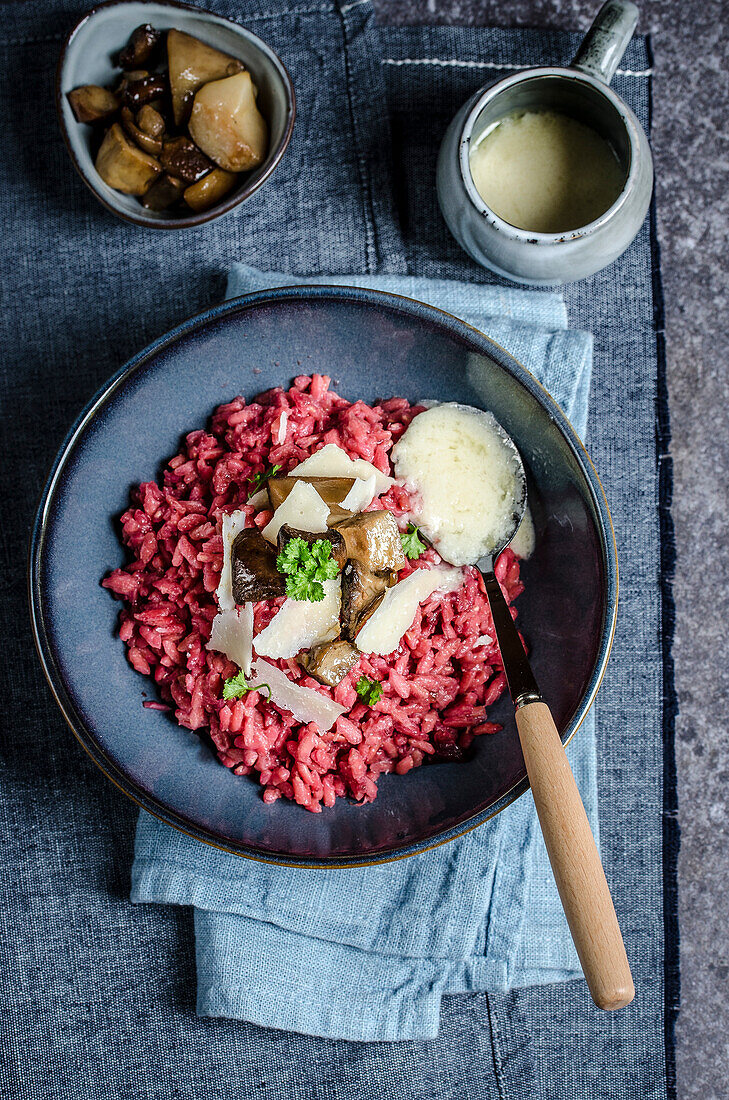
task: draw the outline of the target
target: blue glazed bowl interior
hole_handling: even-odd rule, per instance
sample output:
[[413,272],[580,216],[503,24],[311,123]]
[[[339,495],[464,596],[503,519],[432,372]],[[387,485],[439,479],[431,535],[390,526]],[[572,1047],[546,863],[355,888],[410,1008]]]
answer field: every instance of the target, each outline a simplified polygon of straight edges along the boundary
[[595,471],[566,419],[536,381],[502,349],[454,318],[419,303],[371,291],[316,287],[268,291],[222,305],[186,323],[142,352],[98,395],[62,447],[38,513],[31,550],[31,606],[40,654],[54,693],[76,735],[104,771],[142,806],[196,837],[251,857],[301,864],[371,862],[418,851],[455,836],[499,811],[526,788],[525,771],[510,702],[504,698],[492,712],[504,727],[500,733],[478,737],[471,761],[424,766],[403,776],[382,776],[376,802],[360,807],[339,799],[335,807],[315,816],[284,800],[265,806],[257,784],[222,767],[205,738],[181,728],[167,714],[143,708],[143,700],[155,697],[153,683],[131,670],[116,631],[120,606],[98,582],[125,559],[117,522],[134,484],[157,476],[185,432],[206,424],[214,407],[240,393],[249,398],[300,373],[329,373],[341,395],[370,402],[390,395],[456,401],[491,409],[518,445],[528,472],[530,500],[537,528],[537,549],[522,570],[526,590],[518,601],[520,626],[529,644],[534,671],[565,741],[573,734],[595,695],[610,651],[617,599],[617,570],[609,515]]

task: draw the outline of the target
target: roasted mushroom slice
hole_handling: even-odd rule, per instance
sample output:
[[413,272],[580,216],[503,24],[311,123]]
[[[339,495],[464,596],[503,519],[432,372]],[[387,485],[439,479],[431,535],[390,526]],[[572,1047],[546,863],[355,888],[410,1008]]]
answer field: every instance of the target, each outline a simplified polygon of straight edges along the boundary
[[115,113],[119,106],[118,97],[110,90],[96,85],[85,85],[68,93],[69,103],[77,121],[81,123],[92,123],[106,119]]
[[299,530],[284,524],[279,530],[277,538],[278,552],[282,553],[290,539],[299,538],[311,545],[314,541],[327,540],[331,546],[331,559],[335,561],[341,570],[344,566],[347,558],[344,540],[336,531],[330,530],[323,532],[312,532]]
[[203,85],[242,71],[244,66],[239,60],[212,47],[194,37],[172,28],[167,35],[167,49],[170,85],[175,124],[180,127],[189,117],[195,92]]
[[330,687],[336,687],[347,674],[354,668],[361,658],[360,652],[346,640],[342,639],[332,641],[321,644],[299,654],[297,660],[307,672],[311,676],[323,684]]
[[145,153],[127,139],[119,123],[115,123],[106,134],[96,157],[95,167],[102,179],[111,187],[128,194],[144,195],[149,189],[162,170],[157,160]]
[[234,186],[237,180],[236,174],[228,172],[220,168],[215,168],[195,183],[187,187],[184,193],[185,202],[196,212],[204,211],[219,202]]
[[276,565],[276,552],[263,537],[257,528],[250,528],[239,533],[233,543],[231,554],[233,597],[237,605],[285,595],[285,576],[278,571]]
[[143,133],[153,137],[161,138],[165,131],[165,123],[162,114],[149,104],[145,104],[141,109],[136,116],[136,124]]
[[144,24],[137,27],[132,33],[124,49],[118,55],[118,66],[123,69],[137,69],[147,64],[151,59],[162,37],[162,33],[149,24]]
[[135,118],[130,108],[124,106],[121,111],[120,116],[122,126],[128,136],[145,152],[151,155],[158,156],[162,153],[163,143],[161,137],[154,137],[142,131],[136,123]]
[[342,589],[341,622],[343,635],[354,641],[358,632],[382,600],[387,586],[385,578],[371,573],[355,560],[349,560],[342,573]]
[[346,497],[354,483],[354,478],[305,476],[301,477],[291,476],[269,478],[266,484],[272,509],[275,510],[287,497],[298,480],[312,485],[324,501],[331,506],[339,505]]
[[406,561],[397,524],[391,513],[385,510],[360,513],[348,518],[332,521],[332,527],[341,533],[344,538],[347,549],[347,557],[357,561],[364,569],[372,573],[397,572],[405,566]]
[[183,196],[185,189],[187,185],[183,181],[165,174],[154,183],[142,198],[142,204],[145,208],[156,212],[160,212],[168,209]]
[[167,81],[161,74],[152,74],[135,80],[128,80],[123,89],[123,98],[125,105],[136,112],[143,106],[164,96],[168,89]]
[[190,139],[185,137],[178,137],[165,142],[160,159],[161,165],[168,174],[182,180],[188,184],[194,183],[207,174],[213,167],[212,163]]

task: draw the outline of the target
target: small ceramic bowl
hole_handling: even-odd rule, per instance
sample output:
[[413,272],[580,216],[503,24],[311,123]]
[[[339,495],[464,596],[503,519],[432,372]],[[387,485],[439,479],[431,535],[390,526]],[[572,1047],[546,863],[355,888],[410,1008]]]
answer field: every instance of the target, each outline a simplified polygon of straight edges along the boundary
[[[289,74],[277,55],[258,37],[243,27],[211,12],[173,0],[109,0],[88,12],[76,25],[67,37],[58,63],[56,83],[56,107],[63,136],[75,167],[90,190],[105,207],[123,219],[149,228],[174,229],[196,226],[225,214],[254,193],[271,174],[283,156],[292,134],[295,116],[295,93]],[[76,122],[67,97],[68,92],[84,84],[111,85],[118,80],[120,72],[113,61],[136,27],[146,22],[163,31],[175,28],[199,38],[208,44],[239,59],[250,72],[259,91],[258,102],[269,128],[269,150],[265,162],[254,171],[242,174],[239,186],[213,207],[197,213],[156,212],[145,209],[137,197],[119,192],[107,185],[96,172],[91,147],[92,127]]]

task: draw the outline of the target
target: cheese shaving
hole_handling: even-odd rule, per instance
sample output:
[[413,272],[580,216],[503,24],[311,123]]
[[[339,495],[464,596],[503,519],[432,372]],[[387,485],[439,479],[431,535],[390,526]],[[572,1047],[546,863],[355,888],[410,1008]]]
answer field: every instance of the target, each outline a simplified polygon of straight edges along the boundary
[[336,638],[340,629],[339,619],[341,602],[341,579],[337,577],[323,582],[324,600],[315,602],[287,599],[268,625],[253,639],[257,655],[276,659],[293,657],[302,650]]
[[361,458],[352,460],[342,448],[335,444],[327,444],[288,472],[288,476],[356,477],[365,481],[375,475],[375,495],[379,496],[388,490],[394,483],[394,479],[384,474],[371,463]]
[[235,608],[235,602],[232,589],[232,546],[238,534],[245,528],[246,522],[245,512],[240,509],[222,517],[223,562],[220,580],[216,593],[217,602],[221,611],[227,611]]
[[299,721],[305,723],[314,722],[322,732],[328,731],[347,709],[318,691],[295,684],[276,666],[265,660],[256,660],[253,664],[252,671],[248,681],[251,688],[255,689],[267,685],[270,691],[270,701],[283,710],[287,710]]
[[207,649],[222,653],[242,669],[247,676],[251,670],[253,647],[253,603],[246,603],[243,608],[221,611],[213,620],[210,639],[206,644]]
[[329,507],[311,485],[305,482],[298,481],[286,498],[275,511],[267,526],[262,531],[263,537],[275,544],[280,528],[285,524],[296,529],[315,533],[327,531]]
[[379,606],[366,622],[356,637],[356,646],[363,653],[385,655],[392,653],[398,646],[403,635],[412,625],[419,605],[437,591],[445,592],[457,590],[463,582],[463,570],[446,566],[437,566],[431,569],[418,569],[391,588],[387,590]]
[[374,473],[370,477],[365,480],[360,478],[356,478],[351,488],[341,503],[342,508],[355,513],[364,511],[371,503],[376,494],[376,477]]

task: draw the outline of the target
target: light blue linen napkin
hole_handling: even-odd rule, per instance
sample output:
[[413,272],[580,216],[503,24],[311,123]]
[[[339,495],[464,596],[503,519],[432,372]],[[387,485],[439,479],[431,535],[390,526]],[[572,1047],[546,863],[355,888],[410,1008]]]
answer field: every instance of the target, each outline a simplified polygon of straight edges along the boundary
[[[424,854],[377,867],[342,870],[304,870],[253,863],[198,843],[142,812],[138,820],[131,900],[195,906],[198,1015],[235,1017],[265,1026],[332,1038],[366,1041],[435,1038],[442,994],[493,991],[572,980],[581,974],[549,865],[529,792],[495,818],[460,839]],[[300,279],[237,265],[230,271],[226,297],[299,282],[365,286],[417,298],[463,318],[513,353],[551,392],[582,436],[586,425],[592,357],[592,336],[568,329],[565,303],[559,294],[400,276],[337,276]],[[597,835],[594,707],[567,751],[594,831]]]

